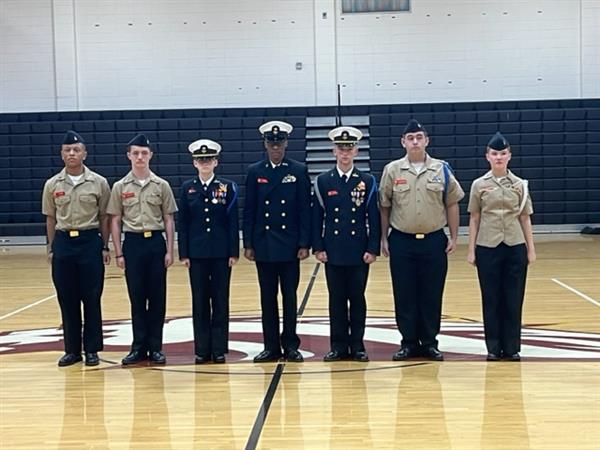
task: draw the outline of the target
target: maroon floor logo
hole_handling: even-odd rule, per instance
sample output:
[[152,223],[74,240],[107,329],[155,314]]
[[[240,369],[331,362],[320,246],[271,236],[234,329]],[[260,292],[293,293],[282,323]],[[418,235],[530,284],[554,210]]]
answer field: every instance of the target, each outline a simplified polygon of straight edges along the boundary
[[[556,330],[526,326],[522,331],[522,357],[533,360],[600,360],[600,333],[590,333]],[[445,354],[447,360],[481,360],[486,353],[482,323],[444,320],[439,338],[439,347]],[[59,327],[5,332],[0,333],[0,355],[18,353],[48,351],[63,351],[62,331]],[[263,349],[261,321],[259,317],[231,317],[228,361],[249,361]],[[389,361],[392,354],[399,348],[400,336],[393,318],[369,317],[365,333],[365,344],[371,360]],[[298,332],[302,340],[301,351],[307,360],[320,360],[329,349],[329,323],[327,317],[306,317],[298,323]],[[193,342],[192,319],[188,317],[167,319],[164,329],[164,346],[168,356],[178,357],[169,361],[174,362],[184,356],[186,360],[193,356]],[[126,353],[132,340],[130,320],[103,322],[105,351],[118,351]]]

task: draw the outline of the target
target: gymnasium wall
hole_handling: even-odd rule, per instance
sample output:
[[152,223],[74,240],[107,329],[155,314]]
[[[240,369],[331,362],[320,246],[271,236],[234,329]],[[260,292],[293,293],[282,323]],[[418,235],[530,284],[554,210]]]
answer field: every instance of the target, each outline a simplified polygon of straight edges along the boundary
[[451,1],[413,0],[411,13],[341,15],[339,2],[332,0],[210,0],[195,1],[131,0],[0,0],[0,112],[298,106],[335,105],[337,84],[342,85],[342,101],[345,105],[581,98],[600,98],[600,2],[593,0],[537,0],[533,1],[459,0]]

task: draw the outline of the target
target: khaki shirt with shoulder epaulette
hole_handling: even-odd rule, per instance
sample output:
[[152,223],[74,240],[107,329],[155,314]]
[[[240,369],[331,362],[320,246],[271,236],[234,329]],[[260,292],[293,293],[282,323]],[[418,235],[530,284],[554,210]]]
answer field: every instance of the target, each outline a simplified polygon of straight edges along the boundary
[[[426,155],[425,163],[419,174],[410,163],[407,157],[392,162],[386,165],[382,175],[379,192],[380,206],[390,208],[390,225],[397,230],[407,233],[429,233],[439,230],[447,224],[446,207],[457,203],[464,197],[464,193],[460,185],[450,170],[447,171],[449,178],[446,184],[443,166],[444,162]],[[444,196],[445,186],[447,186],[447,192]]]
[[122,216],[123,230],[129,232],[160,231],[164,230],[164,216],[175,213],[177,208],[172,190],[167,181],[150,172],[149,178],[142,184],[130,171],[125,177],[115,183],[112,190],[107,210],[109,214]]
[[103,177],[84,166],[84,171],[82,176],[75,185],[72,181],[65,169],[45,182],[42,197],[42,214],[56,218],[56,229],[64,231],[71,230],[81,230],[98,229],[100,225],[100,217],[105,215],[110,196],[110,190],[107,180]]
[[[475,245],[494,248],[503,242],[507,245],[512,246],[524,243],[525,239],[519,220],[520,214],[531,215],[533,211],[532,203],[523,180],[508,171],[508,175],[499,181],[493,176],[491,171],[474,181],[471,187],[468,209],[469,213],[480,213],[479,228]],[[521,211],[524,195],[528,196]]]

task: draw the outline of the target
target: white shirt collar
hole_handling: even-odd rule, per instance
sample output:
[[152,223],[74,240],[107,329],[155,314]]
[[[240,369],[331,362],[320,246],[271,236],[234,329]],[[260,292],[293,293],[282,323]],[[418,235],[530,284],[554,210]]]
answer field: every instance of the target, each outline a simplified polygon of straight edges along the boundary
[[198,178],[201,184],[204,185],[210,185],[213,181],[215,177],[214,173],[209,180],[205,182],[199,177]]
[[346,175],[349,180],[354,168],[354,166],[352,166],[347,172],[343,172],[336,164],[336,169],[340,177],[340,178],[344,175]]

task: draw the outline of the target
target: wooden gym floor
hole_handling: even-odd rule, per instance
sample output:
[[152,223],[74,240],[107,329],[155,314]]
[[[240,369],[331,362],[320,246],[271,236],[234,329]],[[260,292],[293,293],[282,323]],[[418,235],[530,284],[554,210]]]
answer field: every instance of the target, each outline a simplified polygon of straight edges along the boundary
[[80,364],[62,369],[55,366],[62,349],[59,311],[42,247],[3,247],[0,256],[0,449],[127,448],[188,449],[194,448],[435,449],[600,449],[600,236],[536,236],[538,260],[530,269],[525,300],[522,363],[486,362],[476,270],[467,264],[464,242],[451,260],[445,293],[440,348],[447,358],[442,364],[423,360],[391,362],[400,338],[394,323],[388,261],[380,257],[371,270],[367,294],[369,320],[365,340],[371,362],[364,364],[352,362],[324,363],[321,358],[328,349],[327,295],[323,271],[312,258],[302,264],[302,280],[299,289],[299,326],[305,363],[253,364],[250,359],[262,349],[259,302],[255,268],[245,260],[233,268],[231,304],[230,351],[227,365],[193,365],[190,287],[185,269],[179,263],[169,270],[167,322],[165,328],[166,367],[144,365],[123,369],[118,362],[128,351],[131,338],[129,307],[123,275],[113,263],[107,270],[103,303],[105,346],[100,367],[88,368]]

